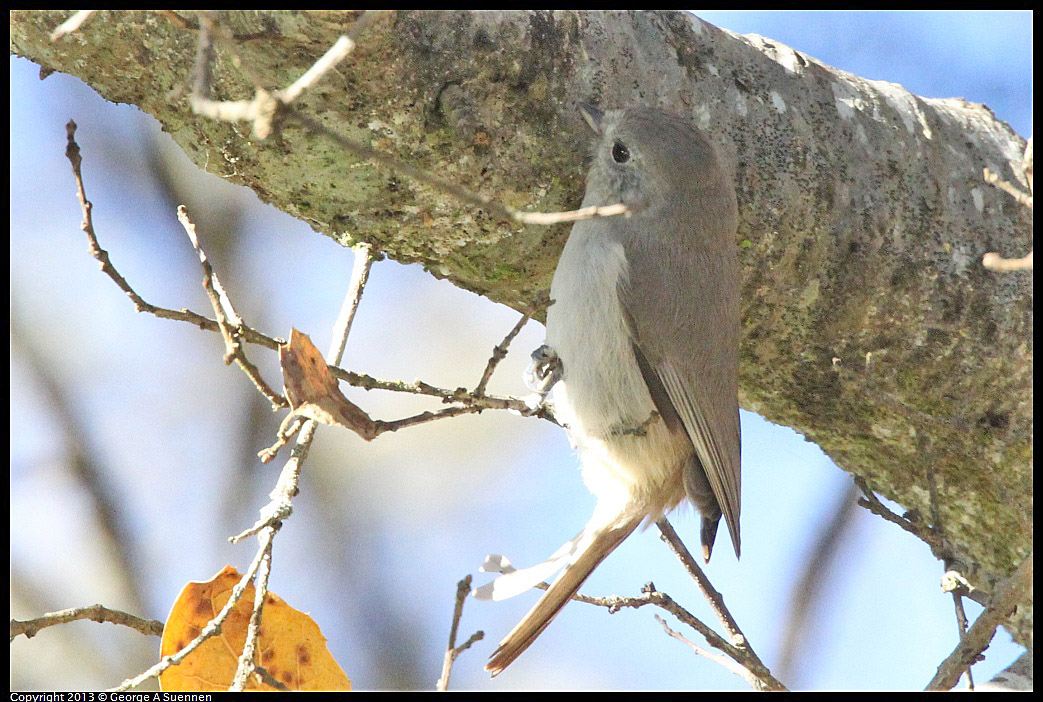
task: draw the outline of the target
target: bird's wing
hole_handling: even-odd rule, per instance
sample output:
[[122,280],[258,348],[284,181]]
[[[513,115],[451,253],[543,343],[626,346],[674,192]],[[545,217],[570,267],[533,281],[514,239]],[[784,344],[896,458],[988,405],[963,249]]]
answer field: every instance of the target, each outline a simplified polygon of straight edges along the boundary
[[[740,552],[739,520],[740,508],[740,436],[737,397],[737,373],[739,336],[738,265],[733,253],[702,250],[663,256],[628,255],[629,272],[618,288],[638,364],[658,411],[672,429],[682,425],[694,448],[698,464],[689,464],[687,470],[702,471],[725,518],[736,554]],[[687,476],[686,486],[699,481],[700,476]]]

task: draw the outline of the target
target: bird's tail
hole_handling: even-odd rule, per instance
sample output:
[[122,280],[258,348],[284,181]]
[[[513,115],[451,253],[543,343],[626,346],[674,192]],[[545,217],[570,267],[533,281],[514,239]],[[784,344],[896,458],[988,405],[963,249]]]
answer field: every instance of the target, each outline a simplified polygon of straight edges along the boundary
[[[592,521],[577,538],[566,544],[563,548],[572,552],[564,569],[549,588],[515,628],[503,639],[484,668],[495,676],[500,673],[528,648],[576,592],[596,567],[637,528],[644,516],[643,512],[636,514],[629,511],[607,524]],[[573,546],[574,550],[565,548]]]

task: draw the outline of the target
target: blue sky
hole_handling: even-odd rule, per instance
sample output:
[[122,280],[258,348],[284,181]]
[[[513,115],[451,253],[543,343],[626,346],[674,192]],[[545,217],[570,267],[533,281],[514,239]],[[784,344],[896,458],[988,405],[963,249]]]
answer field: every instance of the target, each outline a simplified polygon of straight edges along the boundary
[[[121,271],[155,304],[206,310],[198,270],[169,203],[150,174],[150,148],[167,149],[154,121],[134,108],[106,103],[77,80],[57,73],[41,83],[36,65],[11,58],[11,310],[36,359],[64,390],[134,537],[132,554],[147,616],[162,619],[184,581],[208,578],[229,562],[245,567],[254,546],[228,546],[223,539],[251,523],[278,471],[243,458],[269,441],[242,430],[257,405],[239,372],[221,365],[217,336],[136,313],[86,253],[64,147],[64,123],[75,117],[99,234]],[[390,436],[368,445],[341,432],[321,431],[294,515],[279,537],[273,587],[293,605],[316,616],[335,655],[360,689],[432,684],[439,672],[457,579],[475,570],[487,552],[504,552],[517,564],[539,561],[584,524],[592,504],[562,432],[533,420],[489,412]],[[982,101],[1024,136],[1032,133],[1031,14],[1027,12],[728,12],[697,12],[705,20],[736,32],[762,34],[859,76],[899,83],[917,95]],[[942,567],[918,541],[865,513],[858,513],[813,617],[791,684],[812,689],[921,689],[956,641],[951,601],[938,590]],[[66,467],[67,432],[16,339],[12,361],[12,572],[26,584],[12,594],[13,616],[89,603],[130,606],[80,485]],[[851,480],[818,449],[791,431],[743,411],[743,561],[721,548],[708,572],[764,661],[776,665],[791,591],[809,550]],[[525,596],[500,604],[468,602],[460,631],[486,630],[486,639],[459,659],[452,678],[456,689],[556,688],[747,689],[741,680],[664,636],[648,609],[615,614],[571,604],[524,657],[494,682],[480,670],[486,656],[533,602]],[[208,213],[213,259],[247,318],[276,336],[300,327],[324,349],[351,269],[351,253],[214,176],[200,176],[182,160],[175,173],[211,211],[237,212],[238,233],[223,240],[217,224],[233,220]],[[383,377],[420,378],[448,387],[475,384],[489,352],[518,318],[516,313],[432,278],[417,266],[377,263],[349,345],[349,367]],[[12,644],[12,687],[110,687],[152,654],[134,635],[85,624]],[[634,594],[649,580],[713,622],[676,563],[650,530],[631,538],[603,564],[583,589],[594,594]],[[529,323],[493,381],[493,391],[517,394],[528,352],[543,341],[541,325]],[[358,391],[349,396],[383,419],[428,407],[405,398]],[[1002,632],[976,675],[983,680],[1013,660],[1018,650]],[[252,351],[269,378],[277,378],[271,354]],[[697,531],[690,514],[672,520],[683,537]]]

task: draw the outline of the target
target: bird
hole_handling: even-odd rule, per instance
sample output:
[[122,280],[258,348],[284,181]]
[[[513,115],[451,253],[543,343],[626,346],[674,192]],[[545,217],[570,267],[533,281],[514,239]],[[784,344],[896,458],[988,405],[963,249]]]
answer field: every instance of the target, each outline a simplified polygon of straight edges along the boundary
[[637,106],[603,112],[582,102],[582,115],[595,134],[582,208],[624,203],[627,215],[580,220],[574,224],[553,276],[541,359],[554,365],[555,380],[548,396],[556,419],[564,426],[580,458],[583,481],[598,501],[584,529],[541,564],[518,571],[505,566],[497,579],[475,591],[476,597],[497,600],[518,594],[560,570],[558,577],[491,656],[485,668],[495,677],[528,648],[575,593],[593,570],[638,527],[654,522],[686,500],[701,514],[700,536],[704,561],[709,561],[722,514],[737,558],[740,554],[740,427],[738,409],[738,371],[740,332],[740,273],[736,243],[737,205],[733,179],[712,139],[687,119],[657,108]]

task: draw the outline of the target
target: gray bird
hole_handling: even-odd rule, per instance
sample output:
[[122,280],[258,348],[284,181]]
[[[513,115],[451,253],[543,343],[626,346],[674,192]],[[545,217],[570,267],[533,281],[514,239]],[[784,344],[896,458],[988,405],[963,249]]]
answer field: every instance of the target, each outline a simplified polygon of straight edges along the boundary
[[576,222],[554,273],[545,339],[562,379],[550,390],[554,411],[581,457],[583,481],[598,500],[593,515],[581,533],[540,565],[507,573],[475,592],[478,597],[501,599],[521,592],[562,568],[562,572],[523,620],[506,636],[485,667],[496,676],[532,643],[599,564],[641,524],[653,522],[688,498],[700,512],[703,558],[709,560],[721,515],[725,518],[737,558],[740,551],[740,433],[737,392],[740,327],[740,277],[736,247],[737,206],[733,184],[709,138],[686,120],[654,109],[637,108],[604,113],[583,104],[586,119],[597,133],[583,206],[625,204],[631,214]]

